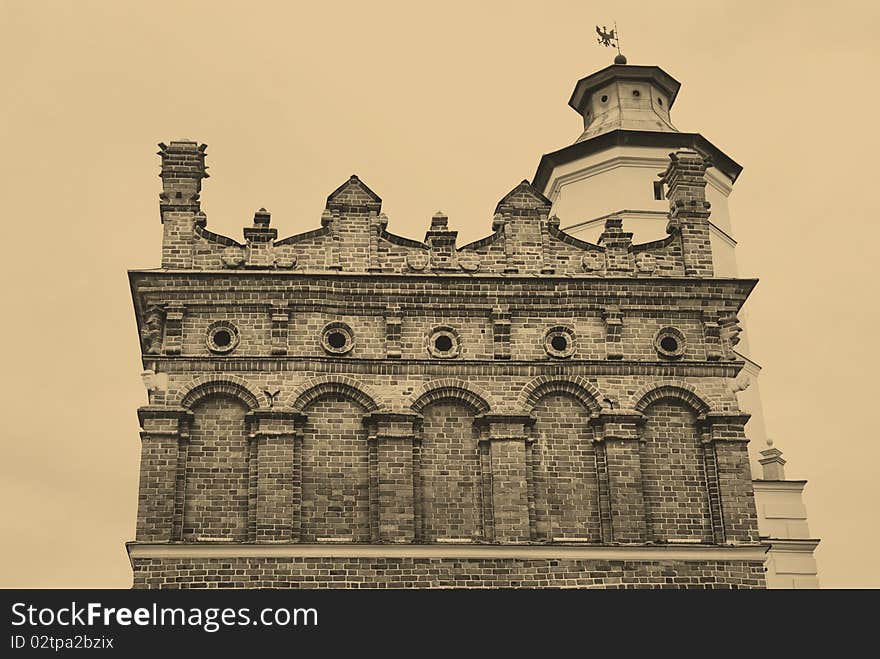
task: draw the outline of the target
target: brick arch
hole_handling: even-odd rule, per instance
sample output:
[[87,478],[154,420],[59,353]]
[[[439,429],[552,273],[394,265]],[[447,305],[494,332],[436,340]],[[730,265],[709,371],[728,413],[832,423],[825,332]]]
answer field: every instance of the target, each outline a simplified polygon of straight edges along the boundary
[[694,386],[682,380],[664,380],[645,385],[630,398],[631,403],[630,408],[643,413],[651,404],[660,400],[672,398],[680,400],[690,407],[699,417],[711,411],[719,409],[717,403]]
[[187,385],[180,398],[180,406],[189,408],[204,397],[214,394],[223,394],[232,396],[242,401],[252,410],[268,406],[265,397],[262,393],[255,393],[247,381],[237,376],[223,376],[211,375],[198,378]]
[[602,396],[598,389],[588,380],[580,376],[559,377],[555,376],[539,376],[524,386],[517,399],[517,408],[529,412],[533,409],[540,399],[547,395],[561,393],[569,394],[581,402],[592,414],[600,413]]
[[489,395],[483,390],[463,380],[448,378],[427,383],[418,389],[412,394],[410,407],[417,413],[421,413],[427,405],[440,400],[455,400],[460,401],[470,406],[479,414],[489,412],[493,406]]
[[330,394],[337,394],[355,401],[368,411],[375,411],[384,407],[380,398],[367,387],[353,379],[343,376],[336,376],[328,375],[311,379],[296,389],[288,399],[290,408],[301,412],[310,404],[322,396]]

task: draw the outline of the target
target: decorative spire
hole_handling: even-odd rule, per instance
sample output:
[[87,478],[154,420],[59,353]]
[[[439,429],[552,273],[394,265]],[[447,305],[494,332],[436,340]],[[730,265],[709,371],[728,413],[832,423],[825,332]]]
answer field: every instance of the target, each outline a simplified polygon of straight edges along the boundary
[[785,480],[784,469],[786,462],[782,457],[782,452],[773,446],[773,440],[768,438],[767,443],[768,448],[759,452],[763,457],[758,460],[762,466],[763,472],[763,480],[780,481]]

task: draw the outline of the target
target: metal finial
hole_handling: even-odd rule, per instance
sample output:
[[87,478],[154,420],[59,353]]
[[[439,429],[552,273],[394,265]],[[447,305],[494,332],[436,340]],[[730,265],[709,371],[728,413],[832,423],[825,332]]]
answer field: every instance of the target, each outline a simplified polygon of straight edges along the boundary
[[619,32],[615,20],[613,29],[608,31],[607,27],[603,25],[601,29],[598,25],[594,26],[598,35],[597,43],[606,47],[616,47],[618,53],[614,60],[614,64],[627,64],[626,57],[621,53],[620,46]]

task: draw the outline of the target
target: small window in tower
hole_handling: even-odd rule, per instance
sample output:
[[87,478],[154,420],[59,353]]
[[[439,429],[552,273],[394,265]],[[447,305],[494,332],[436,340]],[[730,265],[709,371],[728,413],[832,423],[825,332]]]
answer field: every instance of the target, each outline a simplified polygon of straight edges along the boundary
[[660,181],[653,181],[654,197],[655,200],[663,200],[664,196],[664,184]]
[[657,101],[658,105],[662,107],[663,105],[663,99],[658,97]]
[[340,322],[332,322],[327,325],[322,332],[322,347],[329,353],[339,355],[347,353],[353,348],[354,342],[353,332],[347,324]]
[[632,93],[633,96],[638,98],[641,95],[639,90],[638,89],[634,89]]
[[571,328],[564,326],[555,326],[548,329],[545,334],[544,347],[545,351],[550,357],[557,358],[567,358],[573,356],[575,349],[575,334]]
[[668,359],[679,359],[684,355],[685,347],[685,338],[682,332],[676,328],[672,327],[663,327],[655,334],[654,341],[654,347],[660,357]]
[[225,354],[233,351],[239,343],[240,337],[238,329],[233,323],[226,321],[218,321],[211,324],[208,328],[206,335],[206,343],[207,347],[212,353],[219,354]]
[[600,100],[601,100],[602,103],[604,103],[608,101],[608,96],[606,95],[602,95]]
[[427,349],[430,355],[436,358],[447,359],[459,357],[461,348],[459,334],[451,327],[444,326],[435,328],[428,334],[427,341]]

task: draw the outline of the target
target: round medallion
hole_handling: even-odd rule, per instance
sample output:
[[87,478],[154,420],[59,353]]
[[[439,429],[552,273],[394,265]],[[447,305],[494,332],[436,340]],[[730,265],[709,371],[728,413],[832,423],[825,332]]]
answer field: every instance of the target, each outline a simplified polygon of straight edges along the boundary
[[428,255],[424,252],[412,252],[407,255],[406,260],[408,267],[414,270],[420,271],[425,269],[428,264]]
[[581,262],[583,269],[586,271],[597,271],[602,269],[603,263],[603,255],[598,252],[588,252],[583,255]]

